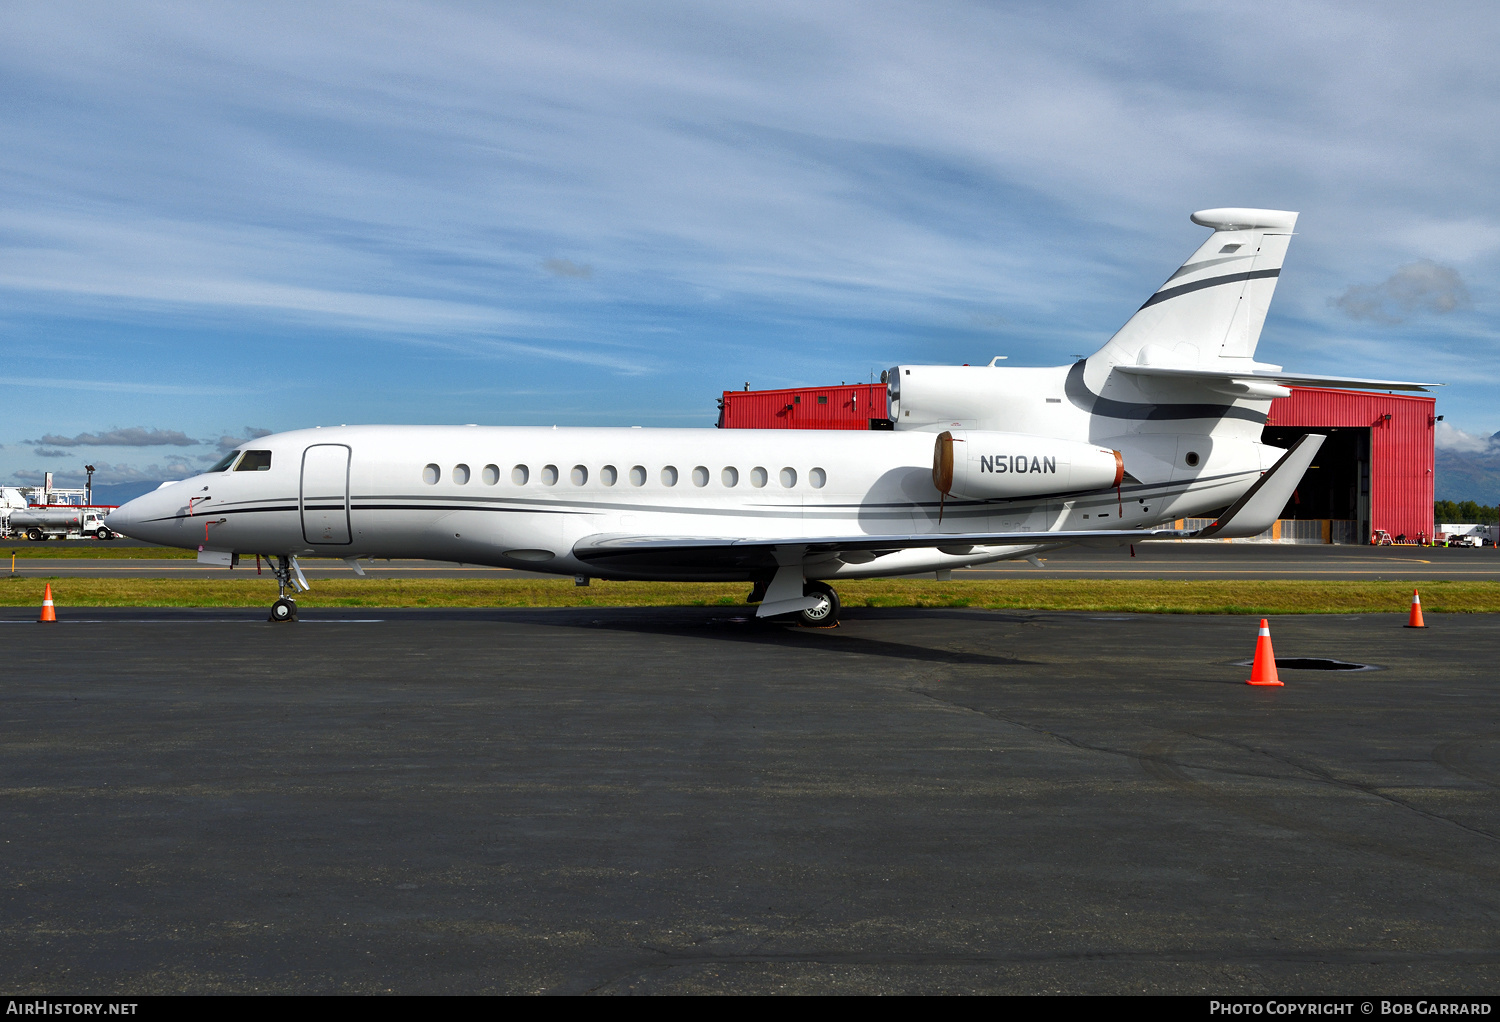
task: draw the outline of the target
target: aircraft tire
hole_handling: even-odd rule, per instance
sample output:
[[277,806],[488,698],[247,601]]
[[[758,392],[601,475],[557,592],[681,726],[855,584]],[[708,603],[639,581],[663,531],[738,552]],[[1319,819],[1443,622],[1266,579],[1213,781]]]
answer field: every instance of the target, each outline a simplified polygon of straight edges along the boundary
[[297,621],[297,609],[294,601],[286,598],[279,598],[273,605],[270,612],[269,621],[274,623],[293,622]]
[[831,628],[837,626],[841,607],[836,591],[826,583],[814,580],[806,582],[804,588],[804,595],[810,597],[819,597],[824,598],[818,605],[798,613],[797,618],[801,626],[816,628]]

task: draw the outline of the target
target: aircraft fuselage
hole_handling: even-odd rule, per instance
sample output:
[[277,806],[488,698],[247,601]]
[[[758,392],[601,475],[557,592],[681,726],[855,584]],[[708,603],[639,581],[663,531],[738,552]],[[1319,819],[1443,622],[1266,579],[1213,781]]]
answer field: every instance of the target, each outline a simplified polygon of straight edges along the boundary
[[[268,466],[206,473],[162,488],[131,502],[111,519],[111,527],[149,542],[214,551],[329,557],[420,558],[609,578],[739,579],[752,574],[709,563],[699,568],[611,568],[582,562],[571,554],[578,540],[596,535],[731,536],[751,539],[927,533],[1036,533],[1037,543],[946,553],[933,548],[829,559],[806,567],[808,578],[863,577],[929,571],[1026,554],[1048,546],[1047,532],[1142,528],[1208,512],[1233,502],[1282,451],[1255,444],[1202,444],[1204,459],[1187,475],[1162,464],[1156,476],[1102,491],[1011,500],[941,500],[932,480],[934,432],[907,432],[442,426],[345,426],[287,432],[247,443],[246,450],[268,452]],[[1046,471],[1021,439],[1005,456],[1011,469]]]

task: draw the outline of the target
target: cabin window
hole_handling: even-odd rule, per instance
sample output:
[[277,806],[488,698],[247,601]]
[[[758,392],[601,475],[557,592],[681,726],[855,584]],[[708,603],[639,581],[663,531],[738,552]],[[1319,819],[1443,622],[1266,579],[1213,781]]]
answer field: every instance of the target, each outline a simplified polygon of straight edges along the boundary
[[725,487],[733,487],[737,486],[739,479],[739,474],[737,469],[732,467],[726,467],[722,470],[721,477],[721,481]]
[[611,486],[615,485],[618,479],[618,472],[615,466],[611,465],[606,465],[601,469],[600,478],[601,482],[606,486]]
[[768,479],[768,471],[763,467],[757,466],[751,470],[750,477],[751,484],[755,487],[759,488],[767,485]]
[[271,466],[272,452],[268,451],[252,451],[244,451],[244,456],[235,468],[234,471],[268,471]]
[[484,484],[491,486],[498,484],[500,475],[500,471],[497,465],[489,464],[484,467],[481,474],[481,478]]
[[821,468],[813,468],[809,474],[809,481],[814,488],[822,488],[826,483],[826,472]]
[[581,486],[587,483],[588,477],[588,471],[586,467],[581,465],[575,465],[571,471],[570,476],[571,482],[576,486]]
[[790,488],[795,486],[797,479],[797,474],[795,469],[788,467],[784,467],[780,472],[779,476],[780,482],[783,487]]
[[702,487],[708,484],[710,476],[709,470],[703,466],[698,466],[693,469],[691,475],[693,484],[698,487]]
[[643,486],[647,479],[647,474],[646,469],[642,466],[638,465],[631,468],[630,473],[630,480],[633,486]]
[[234,462],[240,456],[241,452],[237,450],[230,453],[208,470],[209,473],[227,471]]
[[519,486],[523,486],[527,484],[529,480],[529,469],[527,465],[518,464],[513,467],[511,474],[513,484]]
[[540,475],[540,480],[544,486],[552,486],[556,484],[559,478],[559,473],[558,468],[554,465],[545,465],[542,469]]
[[673,466],[665,466],[661,472],[661,482],[666,486],[670,487],[675,486],[678,480],[678,470]]
[[434,485],[438,483],[441,477],[441,468],[436,464],[428,464],[424,469],[422,474],[424,482],[430,485]]
[[454,467],[452,475],[453,480],[458,484],[463,485],[467,484],[470,478],[470,470],[468,465],[464,464],[459,464]]

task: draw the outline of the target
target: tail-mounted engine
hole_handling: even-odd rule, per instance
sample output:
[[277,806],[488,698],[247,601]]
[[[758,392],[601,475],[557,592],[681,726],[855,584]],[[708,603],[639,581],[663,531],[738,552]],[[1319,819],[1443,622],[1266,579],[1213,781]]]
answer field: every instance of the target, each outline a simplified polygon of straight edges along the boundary
[[933,482],[941,494],[972,499],[1005,499],[1059,495],[1118,487],[1125,473],[1121,452],[1086,443],[1013,433],[971,430],[944,431],[937,436],[934,453]]

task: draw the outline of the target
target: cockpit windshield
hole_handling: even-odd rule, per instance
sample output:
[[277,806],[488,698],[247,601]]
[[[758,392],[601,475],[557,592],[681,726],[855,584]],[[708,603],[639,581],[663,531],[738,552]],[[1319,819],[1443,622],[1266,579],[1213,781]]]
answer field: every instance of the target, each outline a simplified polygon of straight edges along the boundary
[[272,452],[251,450],[244,452],[244,457],[235,468],[235,472],[250,471],[267,471],[271,466]]
[[220,461],[207,471],[213,473],[227,471],[239,456],[241,452],[237,450],[231,452]]

